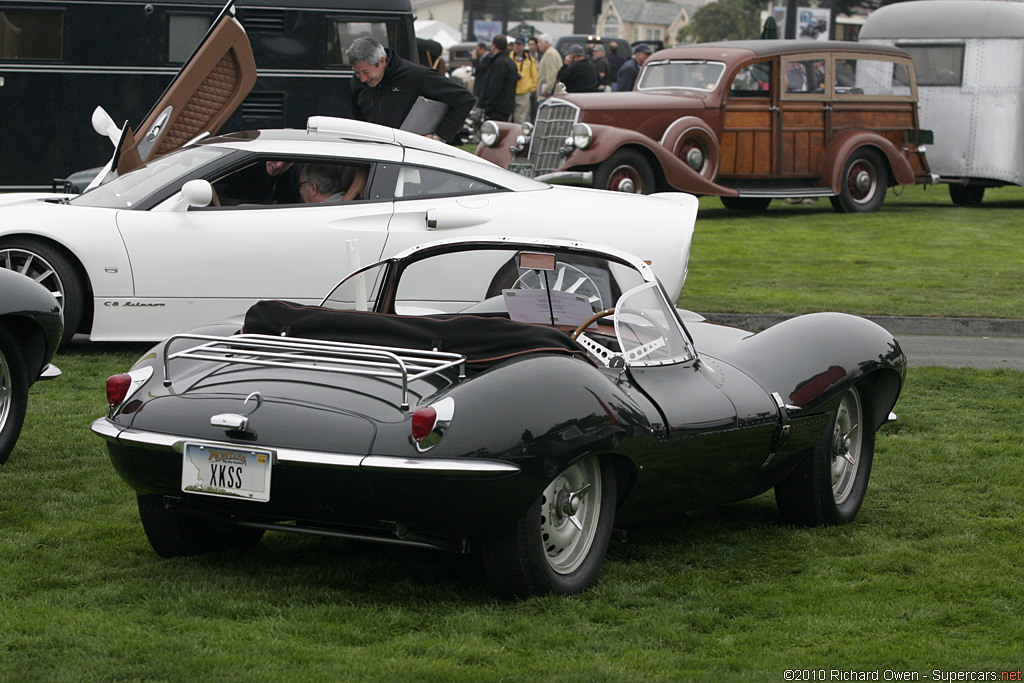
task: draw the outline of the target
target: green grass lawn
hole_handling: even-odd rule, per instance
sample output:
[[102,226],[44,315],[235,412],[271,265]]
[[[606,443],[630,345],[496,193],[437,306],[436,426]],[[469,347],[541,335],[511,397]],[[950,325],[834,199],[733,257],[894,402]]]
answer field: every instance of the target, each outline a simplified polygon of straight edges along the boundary
[[[133,493],[113,472],[102,441],[86,427],[105,411],[104,380],[129,366],[146,346],[77,345],[56,359],[65,376],[33,388],[26,427],[0,481],[0,681],[636,681],[783,681],[792,668],[833,680],[831,671],[912,672],[929,681],[940,672],[1015,672],[1021,668],[1024,631],[1021,559],[1024,555],[1024,446],[1019,417],[1024,411],[1024,372],[913,368],[896,410],[901,419],[880,434],[868,497],[856,523],[840,528],[802,529],[780,526],[772,494],[724,508],[632,527],[626,544],[613,545],[596,586],[582,595],[505,602],[493,598],[476,557],[269,533],[252,553],[163,560],[150,550],[138,519]],[[682,306],[700,311],[793,313],[829,309],[868,314],[1024,317],[1022,268],[1024,188],[990,191],[982,207],[954,208],[941,188],[911,188],[873,215],[834,215],[827,201],[808,206],[776,203],[762,216],[742,216],[725,211],[715,198],[703,198]]]
[[725,210],[717,197],[702,197],[689,266],[689,273],[679,305],[698,312],[789,313],[835,310],[859,314],[1024,318],[1024,187],[988,189],[982,206],[953,207],[945,186],[907,188],[899,197],[890,191],[881,210],[870,214],[836,214],[826,198],[812,205],[789,205],[777,200],[762,214],[746,215]]
[[613,545],[596,587],[581,596],[506,602],[493,598],[476,557],[269,533],[254,552],[163,561],[151,551],[139,522],[132,492],[114,473],[101,440],[87,431],[88,422],[104,413],[103,380],[131,363],[139,347],[77,347],[59,358],[65,377],[34,387],[27,427],[0,480],[0,680],[9,681],[244,681],[781,681],[789,668],[877,670],[1017,670],[1024,634],[1020,557],[1024,556],[1024,490],[1019,415],[1024,412],[1024,372],[913,368],[897,410],[901,419],[878,439],[874,472],[864,508],[855,523],[842,528],[802,529],[780,526],[771,494],[736,505],[631,528],[628,544]]

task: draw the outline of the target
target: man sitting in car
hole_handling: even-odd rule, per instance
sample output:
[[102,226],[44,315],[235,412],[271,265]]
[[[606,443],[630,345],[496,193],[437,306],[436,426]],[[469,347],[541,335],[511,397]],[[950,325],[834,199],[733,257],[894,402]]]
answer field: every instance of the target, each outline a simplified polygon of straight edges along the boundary
[[308,164],[303,166],[299,187],[299,192],[304,202],[309,203],[338,202],[347,201],[361,197],[366,185],[367,173],[364,168],[353,166],[342,166],[330,164]]

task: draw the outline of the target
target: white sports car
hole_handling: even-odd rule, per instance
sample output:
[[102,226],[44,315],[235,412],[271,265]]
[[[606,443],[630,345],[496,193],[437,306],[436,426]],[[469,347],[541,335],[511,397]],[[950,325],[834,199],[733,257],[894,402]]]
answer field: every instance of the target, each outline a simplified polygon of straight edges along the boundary
[[[97,341],[155,341],[200,325],[240,321],[253,302],[273,298],[314,304],[354,267],[386,258],[414,245],[443,238],[488,235],[561,238],[607,244],[649,261],[671,297],[678,297],[683,286],[697,206],[696,198],[680,193],[640,196],[548,185],[511,173],[462,150],[412,133],[346,119],[311,117],[306,130],[261,130],[207,138],[248,91],[245,31],[229,16],[217,26],[134,135],[128,127],[118,128],[99,109],[93,124],[116,144],[114,159],[84,194],[0,194],[0,267],[25,273],[51,290],[64,309],[65,341],[78,331]],[[315,204],[299,187],[327,174],[351,190]],[[227,79],[218,71],[228,60],[241,72]],[[210,90],[227,82],[222,95]]]

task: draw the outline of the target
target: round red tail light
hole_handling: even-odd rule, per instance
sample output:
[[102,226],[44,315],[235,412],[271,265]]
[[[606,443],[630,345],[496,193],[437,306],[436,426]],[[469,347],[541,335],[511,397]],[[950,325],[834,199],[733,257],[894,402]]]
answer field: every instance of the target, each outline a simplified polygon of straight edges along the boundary
[[436,409],[430,405],[417,410],[412,414],[411,421],[411,425],[412,435],[415,441],[421,442],[429,436],[433,430],[437,417]]
[[130,375],[126,373],[121,373],[109,377],[106,383],[106,391],[108,403],[111,407],[119,405],[125,400],[132,385],[132,379]]

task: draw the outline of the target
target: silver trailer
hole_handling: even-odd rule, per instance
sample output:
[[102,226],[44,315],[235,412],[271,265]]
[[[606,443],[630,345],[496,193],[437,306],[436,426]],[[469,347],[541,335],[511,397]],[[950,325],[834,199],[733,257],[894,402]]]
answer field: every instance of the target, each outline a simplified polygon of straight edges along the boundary
[[949,187],[954,204],[979,204],[986,188],[1009,184],[1024,185],[1024,4],[991,0],[919,0],[888,5],[869,15],[858,37],[861,42],[898,46],[911,54],[916,67],[921,127],[933,130],[935,143],[926,150],[930,167]]

